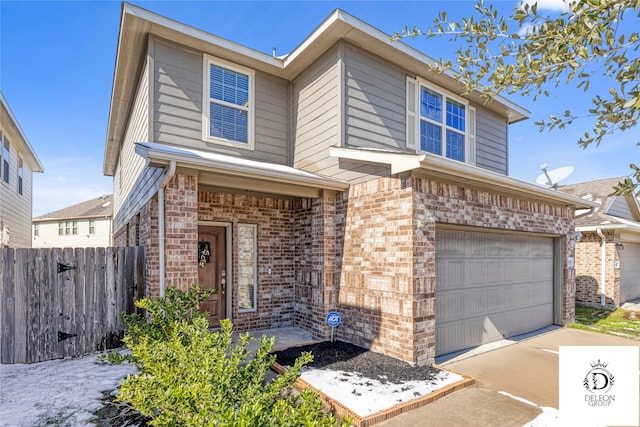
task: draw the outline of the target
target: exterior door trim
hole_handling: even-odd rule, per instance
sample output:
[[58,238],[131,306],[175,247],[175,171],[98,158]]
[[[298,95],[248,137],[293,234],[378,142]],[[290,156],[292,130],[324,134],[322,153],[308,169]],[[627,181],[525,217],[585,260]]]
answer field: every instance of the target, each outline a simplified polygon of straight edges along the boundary
[[226,231],[226,253],[227,275],[227,289],[231,291],[226,292],[226,299],[225,303],[226,307],[226,317],[232,321],[233,310],[232,309],[232,298],[234,286],[233,277],[234,279],[232,259],[232,237],[233,225],[231,222],[209,221],[198,221],[198,226],[213,226],[224,227]]

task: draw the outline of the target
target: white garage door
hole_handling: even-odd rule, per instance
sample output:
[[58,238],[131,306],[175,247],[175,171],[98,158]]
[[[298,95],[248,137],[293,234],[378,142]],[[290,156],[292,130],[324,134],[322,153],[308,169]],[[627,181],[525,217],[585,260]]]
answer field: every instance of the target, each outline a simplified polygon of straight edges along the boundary
[[621,303],[640,298],[640,244],[628,243],[624,243],[624,249],[619,251],[620,261],[620,285]]
[[436,354],[441,355],[539,329],[553,323],[553,238],[442,229],[436,229]]

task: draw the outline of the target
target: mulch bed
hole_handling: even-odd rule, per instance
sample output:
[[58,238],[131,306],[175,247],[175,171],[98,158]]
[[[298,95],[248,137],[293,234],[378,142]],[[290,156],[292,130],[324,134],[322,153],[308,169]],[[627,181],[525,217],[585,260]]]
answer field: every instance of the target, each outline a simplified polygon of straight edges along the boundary
[[359,374],[365,377],[383,382],[400,383],[407,381],[431,381],[441,370],[431,366],[412,366],[406,362],[347,343],[340,341],[325,341],[299,347],[295,347],[276,352],[276,362],[282,366],[292,366],[295,360],[303,352],[311,352],[314,357],[314,361],[305,366],[318,369],[337,370]]

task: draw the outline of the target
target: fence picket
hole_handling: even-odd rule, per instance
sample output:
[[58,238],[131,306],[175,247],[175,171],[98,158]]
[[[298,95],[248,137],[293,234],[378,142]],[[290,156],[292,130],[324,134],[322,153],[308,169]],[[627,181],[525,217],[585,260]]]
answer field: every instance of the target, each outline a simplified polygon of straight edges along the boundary
[[[0,362],[4,364],[13,363],[31,363],[65,357],[82,355],[112,347],[117,344],[123,332],[123,326],[119,320],[118,314],[123,311],[130,313],[134,311],[133,297],[144,288],[144,251],[142,247],[135,248],[21,249],[0,248],[0,302],[2,309],[0,316]],[[65,266],[75,267],[68,270]],[[134,285],[138,286],[136,293]]]

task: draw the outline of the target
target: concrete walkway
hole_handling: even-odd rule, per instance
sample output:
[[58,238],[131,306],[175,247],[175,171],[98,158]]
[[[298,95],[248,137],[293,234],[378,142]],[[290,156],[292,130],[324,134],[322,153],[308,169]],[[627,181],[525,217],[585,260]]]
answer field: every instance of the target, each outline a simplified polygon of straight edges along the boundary
[[[419,426],[438,426],[449,427],[473,425],[479,427],[522,426],[536,417],[542,412],[540,407],[558,408],[558,362],[560,346],[640,346],[639,342],[614,336],[567,328],[559,328],[552,330],[546,330],[538,335],[501,347],[494,344],[492,350],[469,357],[445,362],[443,366],[455,372],[468,375],[476,380],[476,385],[467,389],[455,392],[433,403],[376,425],[380,427]],[[499,393],[503,392],[534,403],[530,405]]]
[[638,312],[640,313],[640,298],[624,303],[621,307],[622,309]]
[[[273,351],[281,350],[286,348],[300,346],[312,343],[313,339],[311,332],[302,329],[297,327],[284,327],[282,328],[277,328],[249,331],[249,333],[255,338],[247,345],[247,349],[251,352],[255,352],[259,345],[259,340],[264,334],[268,337],[275,337],[275,343],[273,349]],[[236,341],[239,334],[234,332],[234,342]]]

